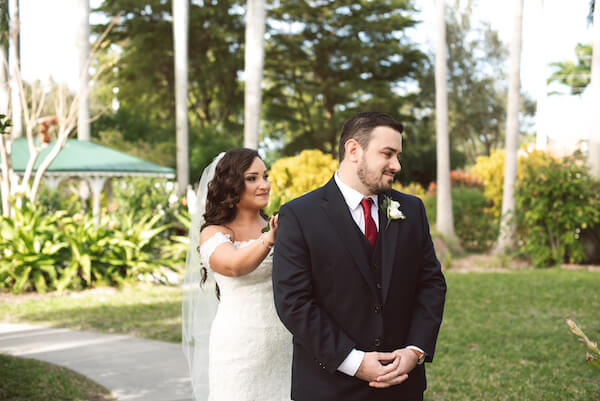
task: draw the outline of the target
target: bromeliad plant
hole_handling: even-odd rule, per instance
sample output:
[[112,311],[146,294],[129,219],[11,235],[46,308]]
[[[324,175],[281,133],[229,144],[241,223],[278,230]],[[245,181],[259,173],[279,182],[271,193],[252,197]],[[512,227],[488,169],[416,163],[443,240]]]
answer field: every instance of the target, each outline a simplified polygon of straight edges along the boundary
[[15,209],[13,218],[5,217],[0,217],[0,247],[1,251],[0,260],[0,287],[10,288],[14,292],[19,293],[32,288],[39,292],[44,292],[48,289],[53,289],[57,287],[61,271],[69,257],[68,246],[64,233],[59,228],[61,219],[64,218],[64,212],[58,212],[54,214],[44,214],[41,210],[26,202],[21,209]]
[[571,331],[577,336],[578,336],[580,341],[586,344],[588,351],[586,354],[586,362],[593,368],[600,372],[600,351],[596,342],[592,342],[585,334],[576,324],[573,320],[567,318],[566,322]]
[[37,206],[26,203],[22,209],[15,209],[14,218],[0,218],[1,237],[0,242],[0,288],[5,288],[17,293],[32,290],[43,292],[50,290],[80,289],[103,285],[119,285],[150,275],[156,281],[165,281],[165,269],[176,270],[176,261],[166,257],[165,250],[169,249],[169,241],[161,235],[170,225],[158,225],[159,215],[145,214],[138,218],[131,214],[118,219],[108,216],[103,218],[99,227],[95,226],[92,216],[77,214],[69,217],[66,212],[45,213]]

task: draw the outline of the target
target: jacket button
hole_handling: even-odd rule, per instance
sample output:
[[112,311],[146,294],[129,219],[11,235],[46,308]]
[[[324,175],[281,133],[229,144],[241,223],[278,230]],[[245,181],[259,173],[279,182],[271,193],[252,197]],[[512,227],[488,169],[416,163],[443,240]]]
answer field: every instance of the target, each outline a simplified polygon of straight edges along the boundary
[[380,347],[381,345],[381,339],[378,338],[374,340],[374,344],[376,347]]
[[382,284],[381,283],[377,283],[376,285],[377,289],[382,289]]

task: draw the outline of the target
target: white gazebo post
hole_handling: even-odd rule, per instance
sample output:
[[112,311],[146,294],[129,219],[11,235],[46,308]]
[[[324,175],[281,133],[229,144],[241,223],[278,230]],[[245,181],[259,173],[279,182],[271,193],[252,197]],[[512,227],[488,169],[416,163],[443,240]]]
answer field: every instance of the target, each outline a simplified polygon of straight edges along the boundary
[[96,228],[100,225],[100,196],[106,180],[106,177],[90,177],[88,180],[92,191],[93,197],[93,208],[92,210],[95,221]]
[[63,178],[58,176],[45,176],[44,179],[44,184],[46,188],[53,190],[57,190],[58,187]]

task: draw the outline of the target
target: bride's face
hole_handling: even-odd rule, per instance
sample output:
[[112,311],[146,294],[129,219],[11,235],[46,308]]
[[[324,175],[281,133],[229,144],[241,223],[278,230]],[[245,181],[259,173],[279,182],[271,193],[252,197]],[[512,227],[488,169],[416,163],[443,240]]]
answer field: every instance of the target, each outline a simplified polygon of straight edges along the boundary
[[266,167],[263,161],[257,157],[250,166],[243,174],[245,186],[240,198],[238,205],[238,207],[242,208],[261,209],[267,206],[269,200],[270,184],[268,181],[268,175]]

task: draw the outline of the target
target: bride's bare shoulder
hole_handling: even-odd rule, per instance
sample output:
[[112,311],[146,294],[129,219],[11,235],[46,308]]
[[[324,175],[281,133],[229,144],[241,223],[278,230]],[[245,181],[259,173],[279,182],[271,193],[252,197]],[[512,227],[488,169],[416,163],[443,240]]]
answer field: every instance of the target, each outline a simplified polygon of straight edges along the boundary
[[200,243],[202,243],[214,236],[215,234],[220,233],[229,236],[230,240],[234,242],[234,234],[232,230],[227,227],[220,225],[209,225],[202,230],[200,234]]

